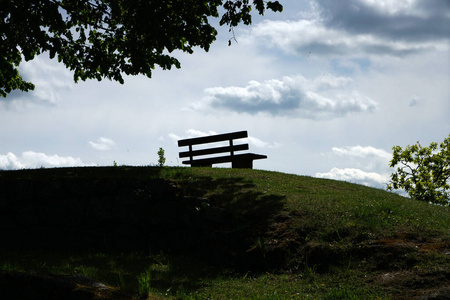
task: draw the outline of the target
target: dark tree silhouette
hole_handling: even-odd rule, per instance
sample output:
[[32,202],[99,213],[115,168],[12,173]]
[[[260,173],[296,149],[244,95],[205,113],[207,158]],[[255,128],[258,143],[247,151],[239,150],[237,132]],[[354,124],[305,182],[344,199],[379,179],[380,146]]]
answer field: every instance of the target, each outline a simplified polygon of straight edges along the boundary
[[[33,84],[22,79],[18,71],[18,67],[22,60],[28,61],[44,52],[48,52],[51,58],[56,58],[74,73],[75,82],[79,80],[108,78],[123,83],[123,74],[130,75],[143,74],[150,77],[156,65],[163,69],[180,68],[180,62],[170,54],[175,50],[192,53],[195,46],[208,51],[218,32],[210,23],[210,17],[220,18],[220,25],[226,25],[232,28],[241,23],[247,25],[251,24],[251,11],[253,7],[262,16],[265,10],[282,11],[282,6],[278,1],[248,0],[235,0],[231,1],[215,0],[100,0],[0,0],[0,95],[4,97],[13,90],[29,91],[35,88]],[[219,7],[222,7],[223,15],[219,15]]]

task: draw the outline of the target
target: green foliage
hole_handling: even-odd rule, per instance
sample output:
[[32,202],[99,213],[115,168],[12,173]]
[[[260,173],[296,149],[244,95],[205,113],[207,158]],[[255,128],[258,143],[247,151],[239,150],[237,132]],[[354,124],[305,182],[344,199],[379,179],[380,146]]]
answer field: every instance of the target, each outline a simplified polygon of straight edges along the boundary
[[18,67],[23,58],[27,61],[44,52],[48,52],[50,58],[56,58],[74,73],[74,80],[101,79],[106,78],[123,83],[123,74],[130,75],[142,74],[150,77],[156,65],[163,69],[180,68],[180,62],[170,54],[175,50],[191,53],[196,46],[208,51],[217,34],[216,29],[209,23],[211,18],[219,18],[219,7],[224,7],[224,12],[220,20],[220,25],[236,26],[241,22],[247,25],[251,23],[251,9],[253,5],[261,16],[266,9],[281,11],[283,6],[277,1],[252,0],[253,4],[248,0],[223,1],[219,0],[160,0],[156,1],[132,0],[93,0],[89,1],[65,0],[42,1],[38,0],[17,0],[13,1],[1,1],[0,10],[0,95],[4,97],[13,90],[29,91],[35,88],[33,84],[23,80],[18,71]]
[[138,283],[139,289],[140,294],[143,294],[148,295],[151,289],[151,271],[152,270],[148,269],[147,270],[139,275],[137,279],[138,279]]
[[158,165],[159,167],[163,167],[166,160],[165,155],[165,151],[164,149],[160,147],[158,152],[157,153],[159,158],[158,159]]
[[387,188],[388,190],[397,189],[403,189],[408,193],[411,198],[427,202],[450,206],[450,134],[441,144],[431,143],[429,147],[422,147],[419,142],[413,146],[407,145],[404,150],[399,146],[393,146],[393,157],[390,163],[390,167],[394,167],[398,165],[396,172],[391,175],[391,181]]

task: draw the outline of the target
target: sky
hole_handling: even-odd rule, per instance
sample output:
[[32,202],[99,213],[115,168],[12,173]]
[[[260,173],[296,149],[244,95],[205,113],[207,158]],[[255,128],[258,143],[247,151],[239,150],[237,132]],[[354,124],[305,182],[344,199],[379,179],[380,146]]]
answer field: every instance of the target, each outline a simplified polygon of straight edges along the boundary
[[36,84],[35,90],[27,93],[15,91],[6,98],[0,98],[0,170],[68,166],[157,165],[159,147],[165,150],[166,166],[182,166],[177,143],[179,139],[244,130],[248,130],[250,152],[267,155],[267,159],[254,161],[254,168],[287,173],[348,181],[384,189],[393,170],[389,166],[393,145],[405,146],[420,142],[424,147],[433,142],[442,142],[450,133],[450,0],[319,0],[315,1],[281,0],[284,9],[282,13],[266,12],[264,16],[253,15],[252,26],[242,25],[234,29],[235,39],[230,47],[227,42],[234,37],[225,26],[218,29],[219,33],[209,52],[196,48],[194,54],[172,53],[181,61],[181,69],[155,70],[151,79],[144,76],[127,76],[123,85],[105,79],[74,83],[72,73],[61,64],[44,54],[19,66],[23,78]]

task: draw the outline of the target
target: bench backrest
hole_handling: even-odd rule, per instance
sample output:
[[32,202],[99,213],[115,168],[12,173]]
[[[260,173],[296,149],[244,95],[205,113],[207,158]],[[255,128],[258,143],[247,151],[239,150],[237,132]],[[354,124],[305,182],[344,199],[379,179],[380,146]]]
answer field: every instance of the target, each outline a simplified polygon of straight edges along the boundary
[[[244,144],[234,145],[232,140],[238,139],[245,138],[249,137],[247,131],[241,131],[237,132],[215,135],[188,139],[178,140],[178,147],[189,146],[189,151],[180,152],[179,155],[180,158],[187,157],[192,161],[194,156],[206,155],[229,152],[232,157],[235,151],[249,150],[248,144]],[[224,141],[229,141],[229,145],[227,146],[210,148],[198,150],[193,150],[192,147],[193,145],[197,145],[218,142],[222,142]]]

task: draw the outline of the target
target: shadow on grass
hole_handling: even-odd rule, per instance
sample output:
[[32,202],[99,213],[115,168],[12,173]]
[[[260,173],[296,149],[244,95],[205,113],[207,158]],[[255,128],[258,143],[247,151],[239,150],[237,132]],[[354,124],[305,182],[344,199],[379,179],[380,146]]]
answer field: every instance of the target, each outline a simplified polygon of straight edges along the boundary
[[[140,178],[159,178],[162,172],[166,168],[156,167],[122,166],[115,167],[101,166],[97,166],[95,167],[72,167],[50,168],[31,169],[9,170],[0,170],[0,180],[9,179],[21,179],[46,180],[66,178],[70,178],[74,179],[78,178],[87,179],[123,178],[127,177]],[[173,168],[176,173],[182,173],[182,168]]]
[[189,216],[180,216],[187,219],[180,231],[175,230],[171,232],[169,227],[165,234],[179,236],[172,241],[178,242],[183,251],[190,250],[192,254],[200,255],[202,259],[217,265],[231,266],[236,269],[243,268],[259,268],[263,257],[250,257],[247,251],[256,246],[261,237],[265,235],[272,220],[284,207],[285,196],[269,194],[259,191],[253,182],[245,178],[215,178],[207,176],[193,178],[189,177],[179,178],[178,182],[184,194],[184,204],[191,213]]
[[[204,285],[205,278],[217,276],[229,268],[236,270],[259,270],[265,268],[264,248],[255,250],[276,215],[284,208],[285,196],[270,194],[258,188],[253,181],[242,177],[233,177],[193,176],[191,172],[185,168],[173,169],[124,167],[108,168],[66,168],[47,170],[27,170],[27,172],[2,172],[0,179],[4,181],[3,187],[7,188],[6,182],[10,180],[29,180],[34,185],[52,181],[56,178],[62,180],[57,186],[60,194],[52,196],[55,200],[68,192],[62,188],[75,191],[80,188],[80,182],[88,190],[99,191],[99,180],[106,180],[108,195],[114,195],[116,191],[129,196],[131,201],[156,201],[151,196],[142,197],[146,187],[137,195],[137,182],[165,178],[176,181],[180,190],[179,196],[164,201],[164,197],[147,206],[149,211],[143,214],[150,220],[142,235],[146,241],[146,248],[126,249],[88,247],[76,250],[69,247],[60,247],[54,248],[50,245],[45,250],[39,246],[15,252],[13,243],[5,251],[3,266],[9,266],[12,270],[35,273],[82,274],[135,293],[140,290],[139,281],[146,273],[149,277],[150,286],[159,291],[177,290],[192,291]],[[23,257],[29,252],[30,256],[25,261]],[[96,185],[95,189],[89,186],[90,182]],[[41,187],[34,189],[42,194]],[[30,194],[34,201],[41,201]],[[74,195],[84,196],[77,191]],[[51,189],[45,194],[50,196]],[[112,218],[109,222],[118,222]],[[70,186],[72,180],[74,187]]]

